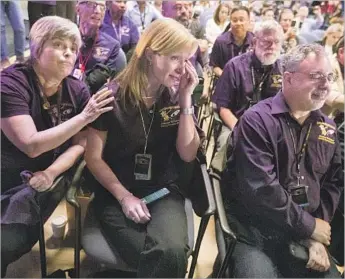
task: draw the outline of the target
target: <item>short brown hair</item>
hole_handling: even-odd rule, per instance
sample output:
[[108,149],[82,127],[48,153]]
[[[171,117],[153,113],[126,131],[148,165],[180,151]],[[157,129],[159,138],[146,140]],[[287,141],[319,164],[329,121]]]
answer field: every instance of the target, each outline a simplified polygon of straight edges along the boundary
[[222,4],[219,4],[214,13],[213,18],[216,24],[219,25],[220,23],[219,17],[219,13],[222,7],[227,7],[228,9],[228,15],[230,15],[230,11],[231,9],[229,5],[225,3],[220,3]]

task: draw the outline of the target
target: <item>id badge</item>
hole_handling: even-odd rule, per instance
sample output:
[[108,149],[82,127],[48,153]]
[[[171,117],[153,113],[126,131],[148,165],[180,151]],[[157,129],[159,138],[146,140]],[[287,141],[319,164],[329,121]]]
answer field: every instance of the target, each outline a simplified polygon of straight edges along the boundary
[[152,159],[152,155],[150,154],[136,154],[135,157],[135,167],[134,171],[135,179],[138,180],[151,180],[151,173]]
[[307,194],[308,186],[306,185],[297,185],[297,186],[291,189],[290,191],[292,198],[293,201],[303,208],[309,206],[309,203]]
[[83,81],[83,76],[84,76],[82,71],[80,70],[82,69],[78,69],[78,68],[73,71],[73,76],[78,79],[82,81]]

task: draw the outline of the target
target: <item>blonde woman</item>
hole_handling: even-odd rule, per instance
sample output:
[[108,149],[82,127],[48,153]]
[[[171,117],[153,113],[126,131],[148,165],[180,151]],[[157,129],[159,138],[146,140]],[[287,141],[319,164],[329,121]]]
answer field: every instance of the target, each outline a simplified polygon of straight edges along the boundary
[[214,43],[216,39],[225,29],[229,23],[230,7],[228,4],[220,3],[222,4],[219,4],[214,13],[214,14],[213,18],[212,18],[207,21],[206,28],[206,38],[209,44],[208,46],[209,48],[209,52],[211,52]]
[[[138,43],[130,63],[111,85],[115,99],[113,103],[114,109],[96,122],[89,129],[87,149],[85,158],[89,169],[100,185],[96,194],[94,205],[104,233],[109,241],[117,250],[128,265],[137,269],[137,277],[142,278],[184,277],[186,273],[188,244],[187,223],[184,207],[185,200],[177,184],[178,173],[174,158],[178,156],[184,161],[189,162],[194,160],[200,144],[199,134],[194,119],[191,99],[191,95],[198,82],[198,77],[192,65],[188,60],[197,49],[197,41],[181,24],[171,19],[160,19],[155,21],[145,30]],[[164,187],[168,188],[170,194],[159,200],[147,205],[140,199]],[[176,91],[171,88],[178,87]]]
[[337,23],[329,26],[326,31],[323,40],[320,42],[319,43],[325,47],[325,50],[330,59],[331,58],[333,57],[333,51],[332,49],[334,44],[343,36],[344,32],[344,26],[338,23]]

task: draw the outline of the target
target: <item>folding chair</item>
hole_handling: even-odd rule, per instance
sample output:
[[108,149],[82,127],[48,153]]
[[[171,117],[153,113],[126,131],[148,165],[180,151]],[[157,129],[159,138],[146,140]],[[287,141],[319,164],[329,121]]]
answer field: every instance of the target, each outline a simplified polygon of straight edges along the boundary
[[215,220],[215,224],[217,244],[219,253],[217,259],[222,263],[216,275],[216,278],[222,278],[229,277],[228,269],[231,257],[237,242],[237,238],[235,234],[230,227],[228,223],[223,201],[220,182],[222,173],[225,168],[226,163],[227,151],[227,143],[218,151],[216,157],[212,160],[209,172],[213,188],[216,205],[216,211],[214,216]]
[[[110,247],[101,230],[99,222],[93,214],[92,210],[89,206],[85,219],[83,230],[81,230],[81,212],[80,205],[77,199],[77,193],[84,182],[82,178],[85,167],[85,162],[81,162],[83,163],[78,167],[67,195],[67,200],[75,209],[75,221],[76,229],[75,250],[74,261],[76,278],[80,277],[80,256],[81,242],[86,253],[98,261],[105,264],[110,267],[120,270],[127,271],[135,271],[134,267],[129,267],[122,259],[120,255],[116,250],[116,247]],[[187,216],[189,243],[194,248],[189,251],[188,256],[193,256],[188,276],[189,278],[193,277],[201,244],[209,219],[215,213],[215,203],[206,165],[206,159],[204,155],[200,153],[194,163],[184,163],[187,165],[181,167],[181,172],[186,172],[181,175],[186,182],[190,178],[193,183],[199,183],[201,178],[202,185],[195,185],[195,188],[199,189],[195,196],[191,196],[190,199],[186,199],[185,207]],[[199,228],[197,239],[194,246],[194,240],[193,209],[196,214],[201,217],[201,222]],[[195,201],[198,200],[203,202],[198,205]]]

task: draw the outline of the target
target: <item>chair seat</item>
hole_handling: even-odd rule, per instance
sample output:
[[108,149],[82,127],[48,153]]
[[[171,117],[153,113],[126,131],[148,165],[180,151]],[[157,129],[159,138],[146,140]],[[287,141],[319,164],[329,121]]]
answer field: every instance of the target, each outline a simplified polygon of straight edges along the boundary
[[[125,271],[133,272],[137,271],[135,267],[131,267],[124,262],[118,252],[117,252],[115,247],[111,247],[105,238],[101,230],[99,221],[97,220],[91,205],[89,207],[86,216],[82,233],[81,240],[82,246],[86,254],[92,257],[101,263],[105,264],[107,267]],[[188,242],[190,249],[188,255],[189,256],[193,250],[194,242],[194,220],[192,204],[190,200],[186,198],[185,203],[185,209],[187,217],[188,238]]]

